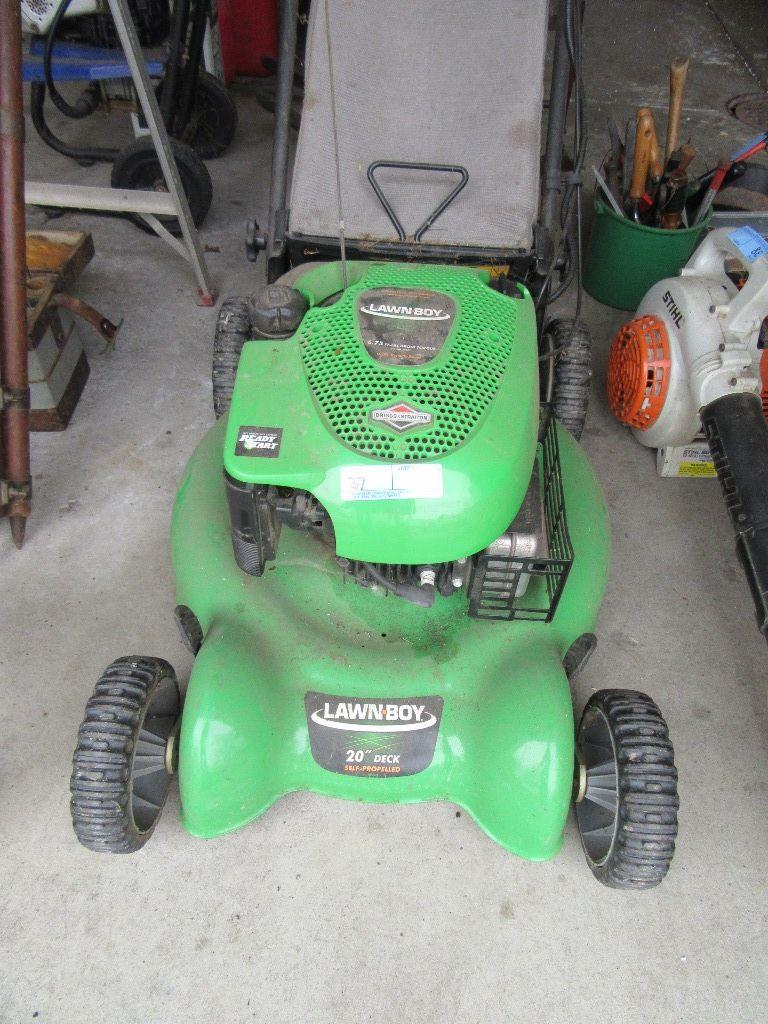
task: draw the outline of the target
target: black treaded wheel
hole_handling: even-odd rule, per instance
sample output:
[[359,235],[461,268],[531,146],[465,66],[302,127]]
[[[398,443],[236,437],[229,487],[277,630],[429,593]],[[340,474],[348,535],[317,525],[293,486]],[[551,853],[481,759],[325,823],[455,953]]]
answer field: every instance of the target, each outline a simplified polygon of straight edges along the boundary
[[181,137],[183,141],[192,147],[202,160],[215,159],[224,153],[232,143],[237,127],[237,108],[227,87],[213,75],[201,69],[198,74],[194,104],[189,121]]
[[674,853],[679,802],[673,749],[666,724],[657,705],[644,693],[628,690],[602,690],[594,694],[587,703],[579,726],[577,742],[584,778],[583,799],[576,803],[576,818],[585,855],[595,877],[608,887],[641,890],[657,886],[666,875]]
[[[111,176],[111,184],[113,188],[159,191],[167,191],[161,168],[151,137],[142,135],[119,152],[113,164]],[[175,139],[170,139],[183,188],[188,200],[193,221],[197,228],[202,224],[210,208],[213,193],[210,175],[204,163],[191,147]],[[171,234],[178,237],[182,233],[177,217],[163,215],[157,218]],[[134,216],[134,222],[146,232],[153,231],[139,216]]]
[[550,321],[544,328],[545,342],[544,353],[551,347],[555,354],[554,376],[552,401],[555,417],[578,441],[581,437],[587,413],[592,374],[592,349],[590,333],[585,324],[572,318],[558,318]]
[[166,799],[175,765],[175,742],[181,708],[179,691],[174,669],[161,658],[130,656],[118,659],[106,668],[86,706],[85,717],[79,730],[70,785],[72,818],[75,834],[83,845],[94,852],[129,853],[140,849],[152,834]]
[[229,297],[222,302],[218,316],[213,345],[212,370],[212,383],[214,412],[217,419],[226,414],[230,408],[237,370],[242,347],[251,332],[250,302],[246,297]]

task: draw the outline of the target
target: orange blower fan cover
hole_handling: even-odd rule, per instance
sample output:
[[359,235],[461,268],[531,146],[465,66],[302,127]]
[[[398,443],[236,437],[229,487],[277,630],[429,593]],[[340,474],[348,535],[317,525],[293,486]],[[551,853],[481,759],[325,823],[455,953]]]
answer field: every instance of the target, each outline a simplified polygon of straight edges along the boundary
[[619,421],[641,430],[648,429],[659,417],[667,395],[671,362],[669,340],[664,324],[654,316],[646,315],[632,320],[621,327],[612,342],[608,361],[607,390],[609,404],[613,413]]

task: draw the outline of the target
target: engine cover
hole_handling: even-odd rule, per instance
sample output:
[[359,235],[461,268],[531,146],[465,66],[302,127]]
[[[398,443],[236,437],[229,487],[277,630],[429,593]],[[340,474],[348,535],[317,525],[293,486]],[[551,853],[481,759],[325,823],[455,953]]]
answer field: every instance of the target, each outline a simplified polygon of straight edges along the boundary
[[230,477],[242,483],[293,487],[314,495],[331,517],[339,557],[374,563],[447,563],[483,549],[505,531],[523,502],[536,453],[538,421],[538,373],[535,312],[527,291],[511,298],[489,287],[488,272],[461,267],[355,262],[348,264],[349,286],[342,290],[338,264],[315,265],[293,283],[311,305],[293,338],[246,341],[241,354],[226,436],[223,466]]

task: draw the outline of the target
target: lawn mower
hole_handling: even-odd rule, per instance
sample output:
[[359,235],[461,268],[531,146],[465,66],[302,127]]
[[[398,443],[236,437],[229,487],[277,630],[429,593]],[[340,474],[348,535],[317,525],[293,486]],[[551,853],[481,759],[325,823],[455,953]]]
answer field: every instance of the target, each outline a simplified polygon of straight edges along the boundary
[[[583,162],[580,3],[566,0],[558,7],[542,189],[538,169],[548,3],[490,2],[479,21],[468,5],[454,6],[436,27],[432,4],[384,0],[358,19],[353,4],[316,0],[308,26],[306,93],[288,204],[288,140],[298,5],[282,3],[272,190],[267,233],[250,230],[251,249],[266,249],[269,284],[251,298],[228,298],[220,312],[213,353],[214,424],[190,459],[177,495],[171,530],[178,626],[195,660],[182,711],[174,669],[158,658],[120,658],[106,670],[87,706],[74,758],[71,805],[76,835],[92,851],[127,852],[141,848],[154,829],[174,771],[178,769],[184,825],[195,837],[217,837],[258,817],[284,793],[301,790],[368,802],[451,801],[466,810],[492,839],[521,857],[542,861],[558,853],[572,799],[587,861],[597,879],[612,887],[642,889],[658,884],[670,865],[676,832],[676,773],[666,724],[651,697],[633,690],[600,690],[591,696],[576,731],[569,685],[595,648],[594,630],[608,570],[609,532],[601,489],[577,442],[584,420],[590,376],[590,338],[579,316],[543,324],[544,307],[579,271],[579,175]],[[564,177],[563,154],[571,74],[574,85],[574,156]],[[503,125],[477,115],[478,97],[489,82]],[[519,40],[513,61],[499,40]]]
[[661,476],[705,477],[718,475],[736,535],[737,552],[752,593],[760,632],[768,639],[768,333],[768,243],[763,235],[748,225],[718,228],[707,236],[678,277],[660,281],[648,291],[634,318],[620,328],[611,345],[607,378],[609,403],[619,421],[631,427],[636,439],[645,446],[658,449],[657,464]]

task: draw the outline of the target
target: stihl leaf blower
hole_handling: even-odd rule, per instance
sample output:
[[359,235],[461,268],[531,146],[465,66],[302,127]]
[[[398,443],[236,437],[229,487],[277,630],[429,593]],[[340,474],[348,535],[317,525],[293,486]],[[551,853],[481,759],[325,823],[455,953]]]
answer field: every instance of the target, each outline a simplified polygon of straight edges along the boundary
[[751,589],[760,630],[768,640],[768,362],[768,242],[752,227],[716,229],[707,237],[677,278],[662,280],[649,290],[633,318],[617,332],[609,352],[608,395],[613,414],[630,427],[641,444],[660,450],[692,445],[703,431],[736,534],[737,551]]

